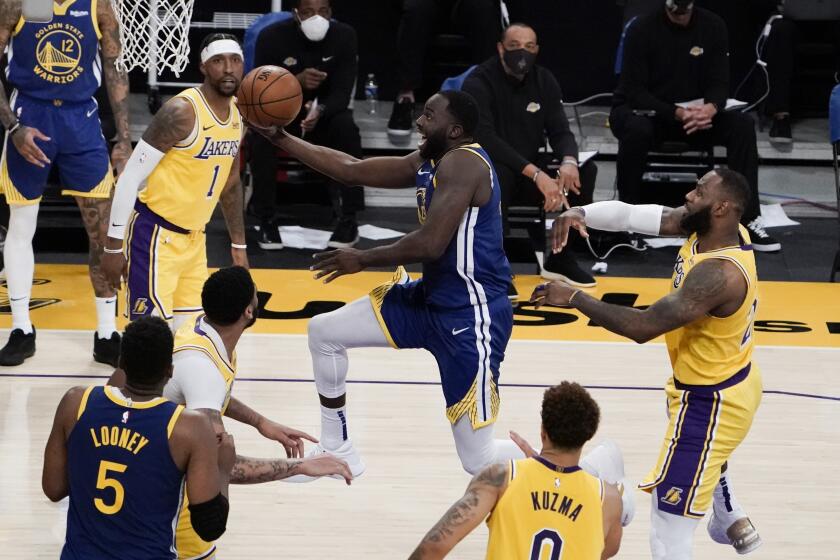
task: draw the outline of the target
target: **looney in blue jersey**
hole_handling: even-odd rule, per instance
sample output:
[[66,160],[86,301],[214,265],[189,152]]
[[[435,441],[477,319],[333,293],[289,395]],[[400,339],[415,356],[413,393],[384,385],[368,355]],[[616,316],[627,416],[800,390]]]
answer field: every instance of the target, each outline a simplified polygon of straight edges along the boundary
[[61,554],[61,560],[120,558],[124,560],[176,559],[175,530],[182,503],[184,475],[174,463],[169,447],[169,436],[183,408],[163,398],[134,403],[112,387],[95,386],[87,389],[80,405],[78,420],[67,441],[69,490],[70,499],[67,522],[66,542]]
[[11,37],[8,47],[8,66],[6,72],[7,80],[13,87],[29,96],[44,100],[89,101],[101,83],[102,67],[99,52],[99,40],[101,36],[96,19],[96,0],[68,0],[62,5],[54,4],[53,19],[47,23],[26,22],[21,18]]
[[[513,312],[506,290],[511,279],[509,264],[503,250],[499,182],[488,156],[477,143],[456,148],[468,151],[481,159],[487,166],[492,192],[487,204],[466,209],[457,232],[440,258],[423,266],[423,278],[410,282],[401,267],[392,281],[374,289],[370,295],[374,311],[390,344],[396,348],[424,348],[434,355],[439,368],[448,419],[454,424],[466,415],[475,430],[496,421],[500,403],[498,384],[500,368],[512,330]],[[417,172],[417,197],[420,222],[424,222],[436,189],[452,188],[457,186],[436,184],[436,162],[426,161]]]
[[[443,308],[453,309],[485,304],[502,296],[507,297],[507,290],[511,280],[510,266],[504,252],[500,186],[497,175],[488,155],[479,144],[469,144],[455,149],[472,153],[487,165],[492,189],[490,200],[481,207],[470,207],[465,211],[456,234],[441,257],[423,265],[423,281],[427,303]],[[437,163],[428,159],[416,173],[416,191],[419,221],[423,224],[437,188],[447,188],[447,185],[437,185],[435,179]]]

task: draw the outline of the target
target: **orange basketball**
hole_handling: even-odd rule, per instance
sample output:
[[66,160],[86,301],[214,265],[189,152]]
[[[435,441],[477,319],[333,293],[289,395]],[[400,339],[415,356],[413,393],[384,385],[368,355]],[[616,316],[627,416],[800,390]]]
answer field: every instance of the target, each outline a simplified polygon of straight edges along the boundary
[[272,125],[284,126],[293,121],[301,109],[302,99],[302,93],[300,85],[296,77],[283,67],[267,65],[255,68],[248,73],[242,81],[237,94],[237,102],[239,110],[245,120],[262,127],[268,127]]

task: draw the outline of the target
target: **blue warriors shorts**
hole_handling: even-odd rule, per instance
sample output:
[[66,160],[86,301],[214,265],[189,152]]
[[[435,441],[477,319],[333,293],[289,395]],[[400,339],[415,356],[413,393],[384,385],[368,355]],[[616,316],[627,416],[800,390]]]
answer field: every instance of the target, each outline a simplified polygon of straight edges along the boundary
[[760,402],[762,391],[761,375],[756,367],[749,365],[725,382],[714,386],[699,386],[685,385],[671,378],[666,386],[669,423],[656,466],[638,487],[649,492],[657,487],[658,506],[661,511],[681,516],[701,518],[709,507],[724,464],[747,435]]
[[25,205],[38,203],[45,189],[51,165],[57,165],[62,186],[62,194],[93,198],[109,198],[114,184],[107,143],[103,135],[95,101],[75,102],[35,99],[15,91],[9,103],[23,126],[36,128],[51,139],[47,141],[35,139],[36,143],[52,163],[42,168],[30,163],[23,158],[7,134],[0,171],[0,192],[4,193],[9,204]]
[[201,310],[201,291],[208,276],[205,237],[204,231],[192,232],[176,226],[151,211],[146,205],[138,201],[127,225],[126,254],[128,265],[127,311],[130,321],[142,316],[152,314],[170,320],[174,314],[193,313]]
[[512,305],[506,296],[482,305],[457,309],[434,309],[426,303],[422,280],[400,284],[395,280],[373,290],[370,295],[374,310],[391,345],[396,348],[423,348],[432,353],[438,364],[446,406],[447,417],[453,425],[463,414],[468,414],[474,429],[493,423],[497,417],[499,406],[498,380],[500,367],[512,331],[513,317]]

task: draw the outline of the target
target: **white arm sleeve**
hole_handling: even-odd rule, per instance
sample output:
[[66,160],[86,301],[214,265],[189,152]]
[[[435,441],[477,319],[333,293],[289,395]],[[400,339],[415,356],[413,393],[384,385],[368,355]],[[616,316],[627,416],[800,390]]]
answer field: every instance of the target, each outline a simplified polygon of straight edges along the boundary
[[592,228],[607,231],[623,231],[653,235],[659,235],[662,215],[664,207],[660,205],[632,205],[617,201],[600,201],[581,207],[585,214],[586,225]]
[[221,411],[227,394],[227,388],[223,379],[216,366],[210,358],[198,350],[185,350],[174,355],[173,362],[173,377],[166,387],[174,383],[177,387],[183,400],[181,403],[189,409],[208,409]]
[[115,239],[124,239],[125,227],[131,212],[134,206],[140,185],[146,180],[163,157],[164,153],[158,150],[141,139],[138,143],[118,180],[111,209],[108,236]]

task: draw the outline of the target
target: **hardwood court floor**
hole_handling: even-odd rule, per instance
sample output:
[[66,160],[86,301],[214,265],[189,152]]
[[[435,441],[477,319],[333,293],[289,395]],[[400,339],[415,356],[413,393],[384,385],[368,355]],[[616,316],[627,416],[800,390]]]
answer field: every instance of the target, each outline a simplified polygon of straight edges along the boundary
[[[293,558],[405,559],[424,533],[462,492],[469,478],[461,469],[451,439],[433,359],[425,352],[380,349],[350,351],[349,429],[368,466],[368,472],[350,487],[330,478],[305,485],[277,483],[231,488],[231,520],[220,544],[220,559]],[[766,394],[748,439],[731,460],[735,493],[762,534],[764,545],[751,559],[837,559],[840,473],[840,391],[838,348],[764,347],[757,348],[754,360],[762,370]],[[637,482],[654,463],[665,425],[665,408],[661,386],[669,372],[666,351],[660,343],[643,346],[614,342],[568,342],[513,340],[502,373],[502,405],[497,436],[514,428],[537,444],[542,387],[568,378],[589,385],[602,408],[602,425],[595,439],[614,438],[624,450],[627,474]],[[3,558],[57,558],[63,537],[66,506],[51,504],[40,492],[40,476],[43,448],[58,399],[69,386],[102,382],[109,369],[89,361],[90,331],[44,331],[38,333],[39,353],[23,366],[0,370],[0,553]],[[305,336],[249,333],[239,345],[240,372],[233,393],[269,417],[319,435],[319,413]],[[637,519],[626,529],[620,558],[649,558],[647,539],[649,524],[649,495],[637,491]],[[229,422],[239,453],[254,456],[278,455],[280,447],[262,439],[253,429]],[[695,559],[737,558],[733,549],[712,543],[701,525],[696,533]],[[483,558],[486,530],[482,525],[451,554],[450,558]]]

